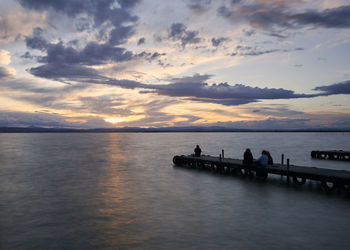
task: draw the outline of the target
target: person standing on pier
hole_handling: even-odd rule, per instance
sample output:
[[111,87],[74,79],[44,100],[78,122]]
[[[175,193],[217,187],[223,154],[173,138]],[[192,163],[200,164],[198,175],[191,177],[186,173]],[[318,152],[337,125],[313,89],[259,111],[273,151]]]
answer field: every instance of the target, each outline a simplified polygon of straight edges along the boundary
[[194,150],[195,154],[196,157],[200,157],[202,151],[200,147],[199,146],[198,144]]

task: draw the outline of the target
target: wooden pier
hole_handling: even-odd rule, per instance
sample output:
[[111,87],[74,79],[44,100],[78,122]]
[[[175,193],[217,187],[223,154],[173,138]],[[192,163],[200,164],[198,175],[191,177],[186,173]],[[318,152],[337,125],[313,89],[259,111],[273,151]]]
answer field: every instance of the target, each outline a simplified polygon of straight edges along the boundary
[[349,151],[335,150],[331,150],[327,151],[312,151],[311,153],[311,157],[313,158],[320,159],[335,160],[346,161],[350,161],[350,153]]
[[252,164],[243,164],[242,160],[229,158],[216,157],[205,155],[198,157],[191,155],[187,156],[181,155],[183,156],[174,156],[173,161],[175,165],[191,168],[210,171],[223,174],[236,174],[246,176],[254,176],[259,179],[264,180],[267,178],[268,174],[280,175],[281,176],[286,176],[288,185],[291,178],[294,184],[299,185],[305,184],[307,180],[319,181],[325,190],[330,191],[337,189],[345,190],[345,191],[350,192],[350,171],[326,169],[322,168],[289,165],[289,158],[286,165],[282,164],[276,164],[263,167],[254,163]]

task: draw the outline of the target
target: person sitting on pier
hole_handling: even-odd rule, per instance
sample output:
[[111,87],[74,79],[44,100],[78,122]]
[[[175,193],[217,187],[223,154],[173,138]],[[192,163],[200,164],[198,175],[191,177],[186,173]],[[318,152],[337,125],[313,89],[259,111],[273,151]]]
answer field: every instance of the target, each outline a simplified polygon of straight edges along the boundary
[[273,165],[273,160],[271,154],[270,155],[269,151],[265,151],[267,152],[268,160],[268,165]]
[[253,163],[253,156],[250,149],[248,147],[244,153],[243,164],[249,164]]
[[198,144],[194,150],[195,154],[196,157],[200,157],[202,151],[200,147],[199,146]]
[[254,162],[262,166],[267,167],[268,163],[268,152],[265,150],[263,150],[260,157],[258,159],[254,160]]

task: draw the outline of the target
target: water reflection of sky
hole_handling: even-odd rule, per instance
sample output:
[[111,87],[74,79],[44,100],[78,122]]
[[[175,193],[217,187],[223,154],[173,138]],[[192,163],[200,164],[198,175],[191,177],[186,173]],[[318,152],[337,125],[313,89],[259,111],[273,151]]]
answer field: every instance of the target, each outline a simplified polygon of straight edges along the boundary
[[247,146],[252,148],[254,155],[267,146],[273,156],[293,148],[293,155],[306,162],[310,157],[304,155],[312,146],[328,144],[333,147],[349,147],[347,134],[275,133],[164,133],[154,134],[134,133],[90,134],[0,134],[1,157],[0,178],[0,241],[5,249],[40,249],[44,248],[59,249],[125,249],[132,248],[161,249],[198,248],[202,249],[233,248],[258,249],[255,242],[259,242],[259,249],[280,249],[287,245],[294,249],[329,246],[329,249],[342,249],[349,244],[347,233],[350,228],[345,218],[349,217],[347,197],[341,194],[327,194],[315,183],[308,183],[301,187],[288,186],[278,178],[268,177],[267,182],[258,182],[253,179],[245,179],[174,167],[171,161],[173,155],[192,153],[194,146],[199,143],[205,154],[220,153],[224,147],[226,157],[240,157]]

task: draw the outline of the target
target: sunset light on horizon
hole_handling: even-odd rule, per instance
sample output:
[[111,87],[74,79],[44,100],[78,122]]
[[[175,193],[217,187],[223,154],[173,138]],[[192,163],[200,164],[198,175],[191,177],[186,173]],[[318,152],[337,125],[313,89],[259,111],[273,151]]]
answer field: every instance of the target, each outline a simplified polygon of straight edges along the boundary
[[190,0],[176,1],[146,0],[70,0],[52,1],[30,0],[3,0],[0,5],[0,127],[93,128],[141,127],[146,128],[200,126],[214,126],[243,129],[350,129],[350,0],[288,0]]

